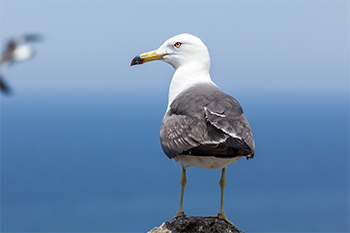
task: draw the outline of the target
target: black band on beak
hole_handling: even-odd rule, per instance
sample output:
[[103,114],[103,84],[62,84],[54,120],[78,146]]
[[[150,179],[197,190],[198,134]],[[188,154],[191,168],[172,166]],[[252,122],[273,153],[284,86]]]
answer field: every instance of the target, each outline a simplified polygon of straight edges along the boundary
[[130,66],[142,64],[144,63],[144,59],[140,59],[142,58],[140,56],[136,56],[132,61]]

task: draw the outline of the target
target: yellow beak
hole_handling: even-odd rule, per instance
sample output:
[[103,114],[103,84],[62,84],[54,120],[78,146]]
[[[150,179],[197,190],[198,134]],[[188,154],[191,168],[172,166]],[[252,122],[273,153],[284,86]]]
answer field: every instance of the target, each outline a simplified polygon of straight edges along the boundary
[[132,60],[131,65],[131,66],[145,63],[151,61],[156,60],[160,60],[167,54],[156,54],[157,49],[149,52],[143,53],[137,56]]

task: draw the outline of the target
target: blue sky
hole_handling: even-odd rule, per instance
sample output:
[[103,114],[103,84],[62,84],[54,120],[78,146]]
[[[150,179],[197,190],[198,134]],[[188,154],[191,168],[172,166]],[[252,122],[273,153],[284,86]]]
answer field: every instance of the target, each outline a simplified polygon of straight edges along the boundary
[[50,92],[103,91],[146,91],[148,87],[158,91],[166,92],[174,69],[167,64],[156,62],[136,67],[129,67],[131,59],[137,54],[158,48],[166,39],[183,32],[191,33],[201,38],[208,48],[211,56],[211,74],[214,81],[226,91],[248,89],[252,93],[259,91],[320,91],[332,92],[347,91],[349,87],[349,3],[345,1],[162,1],[27,1],[1,1],[0,6],[0,39],[2,47],[10,37],[26,32],[43,33],[45,42],[36,44],[37,55],[33,60],[11,67],[6,72],[6,79],[11,86],[19,91]]

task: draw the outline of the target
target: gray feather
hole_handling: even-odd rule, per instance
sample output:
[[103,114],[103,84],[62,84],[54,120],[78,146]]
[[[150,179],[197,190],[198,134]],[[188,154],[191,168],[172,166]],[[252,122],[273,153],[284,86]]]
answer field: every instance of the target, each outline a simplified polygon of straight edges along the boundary
[[199,84],[190,88],[178,95],[176,99],[171,103],[170,108],[164,116],[160,132],[160,137],[162,149],[169,158],[173,158],[178,155],[183,154],[187,154],[204,156],[227,157],[244,156],[253,157],[255,149],[252,133],[249,125],[237,100],[221,91],[218,87],[212,84]]

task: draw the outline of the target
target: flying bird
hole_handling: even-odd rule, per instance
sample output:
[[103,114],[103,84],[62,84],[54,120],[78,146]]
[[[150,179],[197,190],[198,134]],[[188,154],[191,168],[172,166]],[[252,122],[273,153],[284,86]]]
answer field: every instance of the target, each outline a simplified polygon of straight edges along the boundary
[[131,66],[141,64],[155,60],[161,60],[173,66],[175,71],[170,84],[167,109],[161,125],[160,134],[161,145],[164,152],[169,158],[181,163],[182,168],[180,204],[175,217],[185,215],[183,209],[183,201],[184,189],[187,182],[186,175],[186,169],[191,166],[207,169],[222,169],[220,182],[221,194],[221,202],[220,211],[217,217],[224,220],[233,225],[227,218],[224,211],[224,200],[225,172],[227,165],[237,161],[241,158],[253,159],[255,151],[255,144],[250,126],[243,113],[242,108],[236,99],[225,93],[213,82],[209,73],[210,65],[210,59],[207,47],[199,38],[189,34],[180,34],[169,39],[162,45],[158,49],[138,55],[131,61]]
[[5,49],[0,58],[0,89],[3,93],[7,93],[7,95],[10,91],[10,90],[9,86],[5,83],[3,76],[4,69],[16,62],[26,60],[34,56],[35,52],[34,48],[27,43],[32,42],[36,42],[40,40],[41,39],[41,35],[37,34],[25,34],[27,35],[22,35],[14,38],[8,41],[6,45]]

